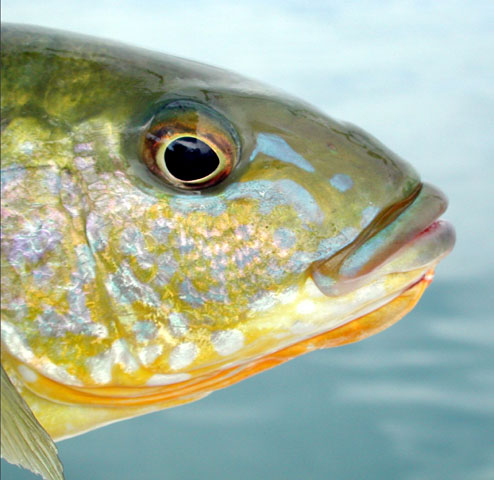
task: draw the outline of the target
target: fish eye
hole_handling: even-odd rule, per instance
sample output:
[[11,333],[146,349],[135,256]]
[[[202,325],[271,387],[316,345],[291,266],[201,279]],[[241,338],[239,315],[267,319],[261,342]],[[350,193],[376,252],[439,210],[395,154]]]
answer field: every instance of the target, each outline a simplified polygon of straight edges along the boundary
[[201,103],[188,100],[171,102],[161,107],[152,119],[142,140],[142,159],[151,172],[167,183],[179,189],[194,190],[210,187],[219,183],[229,175],[237,163],[240,152],[240,144],[235,130],[229,121],[217,111]]

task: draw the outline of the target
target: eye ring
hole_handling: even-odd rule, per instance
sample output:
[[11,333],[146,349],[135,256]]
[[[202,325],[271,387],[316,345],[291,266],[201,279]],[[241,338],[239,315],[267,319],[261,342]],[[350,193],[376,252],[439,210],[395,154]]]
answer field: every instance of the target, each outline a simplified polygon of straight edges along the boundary
[[201,103],[188,100],[172,102],[160,108],[150,122],[142,141],[142,159],[151,172],[170,185],[183,190],[195,190],[207,188],[216,185],[228,176],[235,167],[240,156],[240,143],[235,130],[229,121],[217,111]]

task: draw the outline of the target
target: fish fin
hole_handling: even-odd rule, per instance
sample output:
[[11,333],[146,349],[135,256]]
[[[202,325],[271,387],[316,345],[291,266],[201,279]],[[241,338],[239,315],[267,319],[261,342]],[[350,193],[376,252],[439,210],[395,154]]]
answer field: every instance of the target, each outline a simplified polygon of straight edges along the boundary
[[1,367],[1,456],[8,462],[28,469],[35,473],[40,475],[46,480],[64,480],[63,467],[58,455],[57,449],[52,439],[39,423],[26,403],[11,382],[3,367]]

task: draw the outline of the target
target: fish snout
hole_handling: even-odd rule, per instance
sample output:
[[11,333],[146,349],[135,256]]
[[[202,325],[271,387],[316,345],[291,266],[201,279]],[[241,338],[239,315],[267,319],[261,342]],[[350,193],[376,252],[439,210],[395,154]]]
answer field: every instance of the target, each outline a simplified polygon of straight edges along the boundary
[[336,255],[315,266],[312,271],[312,278],[321,291],[328,296],[337,296],[356,289],[378,277],[394,273],[408,272],[424,269],[424,275],[452,250],[455,242],[455,232],[453,226],[445,220],[438,220],[447,207],[447,198],[440,190],[430,184],[423,184],[419,191],[409,198],[390,207],[362,232],[357,239]]

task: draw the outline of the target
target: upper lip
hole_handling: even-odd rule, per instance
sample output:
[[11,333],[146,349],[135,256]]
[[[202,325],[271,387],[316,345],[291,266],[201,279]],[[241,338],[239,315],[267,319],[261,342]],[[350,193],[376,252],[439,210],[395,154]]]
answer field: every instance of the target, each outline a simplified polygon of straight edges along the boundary
[[[447,200],[444,194],[437,188],[428,184],[422,184],[407,198],[385,210],[359,236],[354,242],[332,257],[313,267],[312,275],[316,283],[327,295],[335,295],[357,288],[374,272],[395,259],[404,248],[413,245],[415,249],[420,250],[419,258],[415,258],[413,264],[415,268],[436,262],[450,251],[454,243],[454,230],[448,222],[436,221],[447,208]],[[406,269],[406,261],[395,267]]]

